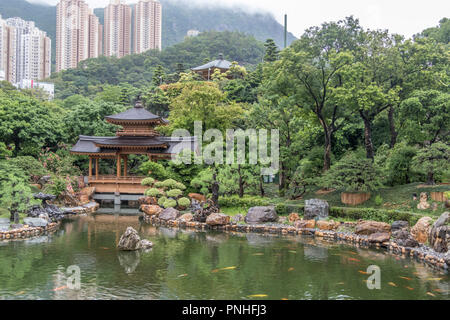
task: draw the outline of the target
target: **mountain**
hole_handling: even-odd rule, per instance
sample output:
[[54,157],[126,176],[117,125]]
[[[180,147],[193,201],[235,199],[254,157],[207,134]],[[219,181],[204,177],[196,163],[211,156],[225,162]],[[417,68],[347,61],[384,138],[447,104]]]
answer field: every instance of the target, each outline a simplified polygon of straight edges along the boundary
[[[202,7],[186,1],[161,0],[163,10],[162,19],[163,23],[162,28],[162,44],[164,48],[183,41],[188,30],[193,29],[201,31],[237,31],[252,35],[258,40],[264,41],[269,38],[274,39],[278,46],[282,47],[284,39],[284,27],[276,21],[274,17],[268,13],[248,13],[242,10],[222,7],[216,7],[208,6]],[[52,40],[53,54],[55,58],[56,18],[56,7],[42,4],[31,4],[24,0],[0,0],[0,14],[4,19],[17,16],[27,20],[35,21],[37,27],[46,32]],[[94,9],[94,12],[100,19],[103,25],[103,19],[104,13],[102,8]],[[295,40],[293,33],[288,33],[288,44]]]

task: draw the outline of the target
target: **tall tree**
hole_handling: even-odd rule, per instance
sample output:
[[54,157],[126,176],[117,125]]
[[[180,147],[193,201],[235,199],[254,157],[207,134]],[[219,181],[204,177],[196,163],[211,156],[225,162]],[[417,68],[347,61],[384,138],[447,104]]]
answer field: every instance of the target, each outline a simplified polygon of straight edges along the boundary
[[264,61],[267,62],[273,62],[279,59],[279,52],[278,48],[273,39],[267,39],[264,45],[266,50],[265,52]]

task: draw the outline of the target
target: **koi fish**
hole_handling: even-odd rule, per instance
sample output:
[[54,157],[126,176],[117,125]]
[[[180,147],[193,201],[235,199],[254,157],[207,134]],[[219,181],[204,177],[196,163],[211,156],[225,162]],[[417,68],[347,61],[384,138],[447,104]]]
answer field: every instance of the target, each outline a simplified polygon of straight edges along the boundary
[[238,268],[235,266],[229,266],[231,267],[226,267],[219,269],[222,270],[232,270]]
[[21,295],[25,293],[27,291],[22,291],[15,293],[15,295]]
[[62,287],[54,288],[53,291],[57,291],[62,290],[67,288],[67,286],[60,286]]
[[409,281],[412,280],[411,278],[402,276],[399,276],[399,278],[404,279]]
[[359,259],[353,258],[348,258],[348,261],[361,262]]
[[369,273],[361,270],[357,271],[361,274],[368,275]]
[[219,271],[219,269],[213,269],[211,272],[215,273]]
[[392,282],[388,282],[388,285],[395,287],[397,287],[397,285],[396,284]]
[[431,281],[439,281],[443,279],[441,278],[428,278],[424,280]]
[[353,255],[357,255],[357,253],[352,251],[344,251],[344,253],[352,254]]
[[407,286],[405,286],[405,288],[411,291],[415,289],[414,288]]
[[255,298],[268,297],[268,295],[266,294],[252,294],[254,295],[250,295],[247,297]]
[[340,283],[337,283],[337,285],[344,285],[346,283],[342,282],[338,282]]
[[281,300],[289,300],[286,298],[281,298]]
[[435,297],[435,295],[433,293],[429,292],[425,293],[430,296]]
[[109,250],[109,248],[105,247],[100,247],[100,249],[105,250]]
[[288,270],[288,272],[293,271],[295,269],[292,267],[291,266]]
[[184,273],[186,274],[182,274],[178,275],[178,278],[187,276],[189,274]]
[[264,253],[254,253],[253,256],[260,256],[264,255]]
[[404,268],[408,268],[407,264],[406,266],[405,264]]
[[289,254],[290,253],[296,254],[296,251],[292,250],[289,250]]

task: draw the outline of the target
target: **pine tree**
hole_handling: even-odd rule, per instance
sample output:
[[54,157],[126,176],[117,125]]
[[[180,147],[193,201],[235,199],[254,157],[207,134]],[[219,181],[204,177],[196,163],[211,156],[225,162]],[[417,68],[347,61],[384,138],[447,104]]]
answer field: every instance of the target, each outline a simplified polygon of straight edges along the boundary
[[273,39],[267,39],[264,45],[266,49],[266,52],[264,57],[264,61],[267,62],[272,62],[278,60],[279,51]]

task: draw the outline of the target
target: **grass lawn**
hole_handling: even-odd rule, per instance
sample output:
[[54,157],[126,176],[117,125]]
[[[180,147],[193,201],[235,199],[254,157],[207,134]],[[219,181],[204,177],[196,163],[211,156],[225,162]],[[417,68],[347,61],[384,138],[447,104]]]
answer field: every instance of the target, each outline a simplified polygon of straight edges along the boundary
[[[268,194],[267,199],[274,204],[282,203],[288,205],[297,205],[304,204],[305,200],[315,198],[326,200],[332,207],[365,208],[370,208],[403,211],[413,213],[420,213],[421,215],[438,216],[449,209],[444,208],[443,202],[438,202],[431,200],[430,191],[450,191],[450,185],[426,186],[422,183],[412,183],[405,185],[382,188],[372,193],[371,198],[363,204],[355,206],[351,206],[343,204],[340,199],[341,191],[335,191],[325,194],[317,194],[318,189],[313,190],[304,194],[302,198],[297,200],[292,200],[282,197],[277,197],[276,185],[265,185],[266,193]],[[418,200],[413,201],[413,194],[416,194],[418,199],[421,192],[427,192],[429,197],[428,202],[431,204],[437,202],[437,208],[434,212],[432,209],[422,210],[417,209]],[[241,207],[227,207],[220,210],[226,214],[233,215],[240,213],[245,215],[249,208]],[[376,202],[377,195],[379,202]]]

